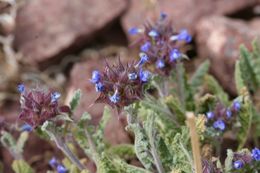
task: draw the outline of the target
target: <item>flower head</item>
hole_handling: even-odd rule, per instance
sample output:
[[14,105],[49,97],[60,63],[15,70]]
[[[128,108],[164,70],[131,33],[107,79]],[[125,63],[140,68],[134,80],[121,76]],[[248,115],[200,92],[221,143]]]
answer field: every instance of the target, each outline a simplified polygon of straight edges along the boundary
[[244,165],[244,163],[240,160],[238,160],[233,163],[233,167],[236,169],[241,169]]
[[208,119],[212,119],[214,116],[214,112],[207,112],[206,115]]
[[19,116],[19,120],[20,119],[29,125],[33,128],[35,128],[42,124],[47,120],[51,119],[57,115],[64,113],[69,113],[71,109],[67,106],[59,106],[58,101],[59,96],[60,98],[60,94],[58,92],[54,92],[48,91],[42,89],[36,88],[37,89],[33,89],[26,91],[24,91],[21,95],[20,101],[22,110]]
[[191,37],[187,30],[182,30],[178,32],[173,29],[171,21],[167,20],[167,16],[165,13],[161,13],[157,21],[147,23],[144,28],[145,28],[143,33],[139,35],[140,37],[139,41],[136,43],[140,44],[140,48],[141,52],[145,53],[149,58],[148,66],[154,66],[157,68],[151,68],[157,73],[165,76],[169,76],[172,69],[174,69],[179,60],[181,60],[183,54],[180,52],[180,48],[184,45],[183,40],[187,43],[191,41]]
[[60,165],[57,166],[57,173],[67,173],[68,171],[64,166],[60,164]]
[[223,120],[218,120],[214,122],[213,125],[214,128],[222,131],[225,130],[225,124]]
[[251,155],[254,160],[259,161],[260,161],[260,149],[256,148],[254,148],[251,153],[253,153]]
[[56,168],[58,165],[59,164],[56,158],[54,157],[53,156],[51,160],[49,160],[49,164],[52,168]]
[[128,31],[129,34],[131,35],[135,35],[142,32],[142,29],[134,27],[132,29],[131,27]]
[[239,111],[241,108],[241,103],[238,101],[234,101],[232,107],[235,111]]
[[20,128],[20,131],[24,131],[31,132],[33,129],[31,125],[27,124],[23,124]]
[[92,72],[92,77],[90,81],[93,83],[98,83],[101,77],[101,76],[99,71],[96,70]]
[[23,93],[25,91],[25,87],[24,84],[20,84],[17,86],[17,90],[21,93]]
[[[142,98],[144,93],[144,85],[148,82],[150,75],[149,71],[144,71],[140,68],[147,60],[148,62],[148,57],[144,54],[142,54],[140,61],[136,63],[130,63],[125,65],[124,66],[120,60],[117,62],[119,63],[112,66],[107,64],[104,71],[100,73],[100,77],[99,81],[102,85],[102,89],[96,90],[100,93],[99,97],[97,98],[96,103],[105,103],[118,110],[119,112],[124,107],[129,105],[138,100]],[[97,89],[97,85],[96,88]]]

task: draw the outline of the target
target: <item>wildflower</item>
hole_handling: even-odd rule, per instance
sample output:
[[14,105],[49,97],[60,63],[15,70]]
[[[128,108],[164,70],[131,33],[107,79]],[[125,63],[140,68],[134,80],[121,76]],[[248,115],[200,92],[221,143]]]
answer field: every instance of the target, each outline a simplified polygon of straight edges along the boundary
[[152,29],[154,30],[152,30],[147,34],[151,37],[154,38],[159,36],[159,34],[156,30]]
[[214,112],[207,112],[206,115],[208,119],[212,119],[214,116]]
[[[169,76],[171,71],[176,65],[177,61],[182,57],[182,53],[178,49],[180,46],[179,41],[183,41],[190,42],[191,38],[187,31],[188,30],[183,30],[179,33],[174,30],[170,21],[165,19],[168,17],[165,13],[161,13],[157,21],[148,23],[145,27],[143,34],[140,34],[140,42],[136,42],[140,44],[140,49],[142,53],[146,53],[147,56],[149,56],[149,60],[148,65],[157,67],[153,68],[155,72],[165,76]],[[175,36],[176,40],[170,40]],[[162,57],[164,62],[161,61]]]
[[145,63],[148,62],[149,58],[147,55],[148,54],[142,53],[140,53],[139,56],[140,56],[140,60],[139,61],[136,65],[136,67],[141,66]]
[[232,106],[233,108],[236,112],[240,110],[241,108],[241,103],[238,101],[234,101]]
[[129,80],[136,80],[138,76],[136,73],[129,73],[128,76]]
[[260,161],[260,149],[256,148],[254,148],[251,153],[253,153],[251,155],[254,160],[259,161]]
[[231,118],[232,114],[231,110],[228,108],[226,110],[226,115],[228,119]]
[[99,82],[95,84],[95,88],[97,92],[102,92],[104,89],[104,85],[100,82]]
[[53,158],[49,161],[49,165],[53,168],[56,168],[58,165],[59,164],[56,158],[55,157],[51,157]]
[[159,59],[156,63],[156,67],[160,69],[165,67],[165,64],[163,60],[161,59]]
[[119,60],[118,64],[111,66],[107,64],[104,71],[99,75],[102,76],[98,81],[102,84],[102,88],[96,86],[100,83],[95,84],[97,89],[100,94],[95,103],[105,103],[109,105],[113,108],[116,108],[119,112],[124,107],[129,105],[143,97],[144,91],[143,93],[144,84],[148,82],[150,75],[149,71],[142,71],[141,66],[148,60],[148,56],[146,54],[142,54],[138,63],[133,62],[125,65],[122,64],[120,60]]
[[148,52],[151,46],[151,42],[148,41],[146,42],[141,46],[140,50],[143,52]]
[[163,12],[161,12],[160,15],[160,20],[165,20],[167,16],[167,14]]
[[20,84],[17,86],[17,90],[21,93],[23,93],[25,91],[25,87],[24,84]]
[[31,125],[27,124],[23,124],[20,128],[20,131],[26,131],[31,132],[33,129]]
[[35,128],[42,124],[47,120],[51,119],[57,115],[64,113],[69,113],[71,109],[67,106],[59,106],[58,101],[59,96],[60,98],[60,94],[56,92],[51,92],[47,90],[37,88],[21,93],[21,97],[20,101],[22,110],[19,116],[19,120],[20,119],[33,128]]
[[68,171],[64,166],[60,164],[60,165],[57,166],[57,173],[67,173]]
[[128,31],[129,34],[131,35],[135,35],[142,32],[142,29],[134,27],[132,29],[131,27]]
[[59,92],[55,92],[51,93],[51,102],[54,103],[52,102],[57,102],[61,95]]
[[236,169],[241,169],[244,165],[244,163],[240,160],[238,160],[233,163],[233,167]]
[[101,76],[99,71],[96,70],[92,72],[92,77],[91,82],[94,83],[98,83],[100,80]]
[[170,55],[170,59],[171,63],[172,61],[176,61],[178,59],[182,56],[180,51],[177,49],[173,49],[174,50],[171,50]]
[[140,78],[142,82],[147,82],[149,80],[150,76],[151,75],[149,71],[142,71],[141,69],[140,74]]
[[178,36],[178,40],[181,41],[182,40],[187,42],[185,43],[190,43],[192,39],[191,35],[190,35],[186,29],[182,29],[184,30],[181,30]]
[[225,124],[222,120],[218,120],[213,123],[213,127],[216,129],[218,129],[222,131],[225,129]]

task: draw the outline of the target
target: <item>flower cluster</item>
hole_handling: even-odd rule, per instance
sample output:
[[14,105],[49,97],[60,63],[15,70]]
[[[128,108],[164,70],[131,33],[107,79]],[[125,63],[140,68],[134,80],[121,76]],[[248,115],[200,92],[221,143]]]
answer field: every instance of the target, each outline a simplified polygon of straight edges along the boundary
[[207,122],[209,126],[213,126],[213,128],[219,131],[223,131],[227,128],[225,127],[230,124],[234,118],[236,118],[241,108],[241,103],[238,101],[234,101],[231,106],[226,108],[223,104],[219,103],[218,103],[213,111],[210,111],[205,114],[207,118]]
[[55,157],[54,157],[49,161],[49,165],[54,169],[58,172],[56,173],[67,173],[68,171],[63,165],[59,163]]
[[151,75],[149,71],[142,70],[142,65],[147,61],[147,57],[144,55],[142,55],[140,61],[136,63],[131,63],[123,65],[119,58],[118,64],[110,66],[111,65],[107,64],[103,72],[96,71],[96,70],[92,72],[92,77],[90,81],[95,85],[96,91],[100,93],[100,96],[97,98],[96,103],[105,103],[118,110],[119,112],[123,107],[127,106],[143,97],[143,93],[144,86],[148,81]]
[[22,130],[30,130],[30,126],[33,128],[35,128],[42,124],[47,120],[51,119],[57,115],[64,113],[69,113],[71,109],[67,106],[59,106],[58,101],[61,95],[57,92],[45,91],[46,90],[35,88],[37,89],[32,89],[28,91],[26,90],[24,85],[20,84],[19,86],[18,84],[18,90],[21,94],[20,102],[22,111],[21,112],[19,116],[19,119],[23,120],[26,124],[22,127]]
[[155,71],[162,75],[168,75],[179,59],[185,56],[180,52],[179,48],[184,44],[182,43],[187,43],[191,42],[192,38],[188,31],[184,29],[177,33],[173,28],[171,22],[167,20],[167,14],[161,13],[159,20],[154,23],[150,23],[145,25],[143,29],[139,28],[132,28],[128,31],[131,35],[140,34],[140,40],[137,41],[140,45],[140,51],[146,54],[149,58],[149,64],[155,64]]
[[233,168],[236,169],[240,169],[247,165],[247,164],[251,164],[256,161],[260,161],[260,150],[258,148],[254,148],[251,152],[251,155],[250,152],[243,151],[234,153],[233,162]]

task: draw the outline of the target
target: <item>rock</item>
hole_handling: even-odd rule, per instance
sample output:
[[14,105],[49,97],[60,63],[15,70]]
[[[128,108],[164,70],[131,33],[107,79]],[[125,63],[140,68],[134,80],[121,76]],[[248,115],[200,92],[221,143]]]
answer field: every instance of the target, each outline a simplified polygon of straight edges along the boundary
[[235,62],[239,57],[239,45],[244,44],[249,48],[251,47],[251,43],[256,37],[260,35],[260,32],[252,27],[248,26],[248,24],[240,20],[234,20],[223,17],[213,16],[208,18],[202,19],[198,24],[196,28],[197,33],[196,42],[198,46],[198,53],[200,57],[205,58],[209,58],[211,61],[211,71],[220,82],[223,87],[231,94],[234,95],[237,93],[235,88],[234,79],[234,70]]
[[[68,89],[81,89],[83,95],[79,106],[76,111],[75,115],[79,117],[82,113],[86,111],[90,113],[92,117],[93,124],[98,124],[103,112],[104,104],[94,104],[95,100],[97,99],[98,95],[93,84],[89,80],[91,77],[93,70],[103,70],[105,63],[105,59],[100,59],[94,58],[96,59],[87,58],[87,60],[80,63],[74,65],[70,75],[70,80]],[[105,129],[105,136],[109,143],[113,144],[126,143],[130,143],[131,141],[129,136],[125,130],[126,123],[124,115],[117,115],[116,111],[111,110],[113,114],[110,120]],[[115,62],[115,59],[109,58],[108,62],[111,63]]]
[[119,16],[123,12],[127,5],[127,0],[112,0],[108,1],[98,0],[79,0],[75,1],[67,0],[56,1],[50,0],[38,0],[36,1],[30,1],[18,10],[17,19],[17,25],[15,35],[15,47],[24,54],[24,60],[30,64],[35,65],[50,60],[51,58],[59,56],[63,52],[67,51],[72,47],[87,42],[109,23]]
[[[149,5],[149,1],[131,0],[131,3],[129,9],[122,18],[121,22],[122,22],[123,27],[126,32],[132,27],[142,26],[143,23],[149,19],[156,17],[159,13],[161,11],[165,12],[173,22],[174,26],[178,29],[187,28],[193,35],[195,31],[194,29],[197,24],[198,20],[203,17],[215,14],[224,15],[228,15],[249,7],[252,7],[260,1],[256,0],[232,0],[228,1],[224,0],[195,0],[197,1],[191,0],[173,0],[175,1],[164,0],[156,1],[159,3],[156,5],[159,9],[154,9],[151,4],[152,0],[151,0]],[[130,41],[132,39],[129,37]]]
[[249,22],[249,24],[253,29],[258,30],[260,29],[260,17],[257,17],[255,18]]

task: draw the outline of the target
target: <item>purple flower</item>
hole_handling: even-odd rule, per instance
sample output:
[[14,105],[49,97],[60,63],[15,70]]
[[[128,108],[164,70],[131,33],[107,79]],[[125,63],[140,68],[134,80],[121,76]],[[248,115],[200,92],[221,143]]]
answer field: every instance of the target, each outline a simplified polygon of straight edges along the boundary
[[234,101],[232,106],[234,110],[238,112],[241,108],[241,103],[238,101]]
[[53,168],[56,168],[58,165],[59,164],[56,158],[55,157],[51,157],[53,158],[49,161],[49,165]]
[[17,86],[17,90],[21,93],[23,93],[25,91],[25,87],[24,84],[20,84]]
[[31,132],[33,129],[31,125],[27,124],[23,124],[20,128],[20,131],[24,131]]
[[178,40],[181,41],[182,40],[187,42],[185,43],[190,43],[192,39],[191,35],[190,35],[186,29],[182,29],[184,30],[181,30],[178,36]]
[[55,92],[51,93],[51,102],[54,103],[52,102],[57,102],[61,95],[59,92]]
[[96,70],[92,72],[92,76],[91,81],[93,83],[98,83],[100,81],[101,77],[100,72]]
[[141,65],[146,62],[148,58],[146,54],[141,54],[141,60],[136,64],[135,62],[129,63],[125,65],[119,60],[118,64],[111,65],[107,64],[102,73],[100,73],[101,78],[99,82],[103,84],[102,89],[99,89],[99,96],[94,103],[104,103],[109,105],[113,108],[116,108],[119,113],[124,107],[129,105],[143,98],[144,94],[144,86],[148,79],[149,75],[141,70]]
[[244,163],[240,160],[238,160],[233,163],[233,167],[236,169],[241,169],[244,165]]
[[104,85],[100,82],[99,82],[95,84],[95,88],[97,92],[100,92],[104,90]]
[[214,116],[214,112],[207,112],[206,115],[208,119],[212,119]]
[[173,49],[172,51],[171,49],[170,56],[170,60],[171,62],[175,61],[181,57],[182,56],[181,52],[177,49]]
[[63,165],[59,164],[57,167],[57,173],[67,173],[68,171]]
[[129,73],[128,76],[129,80],[136,80],[138,76],[136,73]]
[[163,12],[161,12],[160,15],[160,20],[165,20],[167,18],[167,14]]
[[218,129],[222,131],[225,129],[225,125],[224,121],[220,120],[218,120],[213,123],[213,127],[216,129]]
[[120,100],[120,96],[117,90],[116,91],[110,98],[110,101],[113,103],[118,103]]
[[151,43],[148,41],[146,42],[141,46],[140,50],[143,52],[148,52],[151,46]]
[[129,34],[131,35],[135,35],[142,32],[142,29],[141,29],[134,27],[132,29],[131,27],[128,31]]
[[136,67],[142,66],[144,63],[148,62],[149,58],[147,55],[148,54],[142,53],[140,53],[139,56],[140,56],[140,60],[139,61],[136,65]]
[[151,75],[152,74],[148,71],[142,71],[141,69],[139,76],[142,82],[148,82],[149,79]]
[[226,110],[226,115],[228,119],[231,118],[232,114],[231,110],[228,108]]
[[160,59],[156,62],[156,66],[159,70],[160,69],[165,67],[165,63],[164,60]]
[[159,36],[159,34],[156,30],[152,29],[154,30],[152,30],[147,34],[151,37],[154,38]]
[[254,148],[251,153],[252,158],[257,161],[260,161],[260,150],[258,148]]
[[71,109],[67,106],[59,106],[57,99],[59,98],[59,95],[53,93],[49,91],[47,91],[37,88],[38,89],[33,89],[28,91],[21,94],[21,98],[20,100],[22,112],[20,113],[19,118],[29,125],[33,127],[31,128],[35,128],[40,125],[41,125],[46,121],[56,116],[57,115],[64,113],[69,113]]

